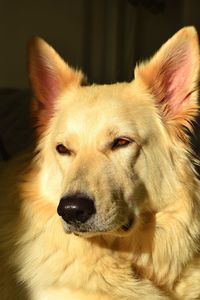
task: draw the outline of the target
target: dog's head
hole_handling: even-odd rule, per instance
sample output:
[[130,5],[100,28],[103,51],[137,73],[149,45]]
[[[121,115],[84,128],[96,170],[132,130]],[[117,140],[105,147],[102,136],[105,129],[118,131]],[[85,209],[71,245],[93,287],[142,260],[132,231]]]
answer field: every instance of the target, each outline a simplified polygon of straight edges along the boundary
[[185,129],[191,130],[191,123],[197,112],[197,86],[199,71],[199,55],[197,35],[194,28],[190,27],[181,30],[176,34],[155,54],[151,60],[136,67],[134,80],[129,83],[119,83],[108,85],[96,85],[86,86],[82,84],[84,80],[82,73],[71,69],[48,44],[39,38],[34,39],[30,44],[29,53],[29,72],[34,94],[33,106],[37,128],[39,157],[38,161],[39,171],[39,183],[40,195],[55,206],[62,220],[66,232],[74,232],[79,234],[85,232],[93,234],[106,233],[121,234],[128,231],[137,218],[147,211],[159,211],[176,200],[176,196],[184,179],[179,167],[187,162],[188,141]]

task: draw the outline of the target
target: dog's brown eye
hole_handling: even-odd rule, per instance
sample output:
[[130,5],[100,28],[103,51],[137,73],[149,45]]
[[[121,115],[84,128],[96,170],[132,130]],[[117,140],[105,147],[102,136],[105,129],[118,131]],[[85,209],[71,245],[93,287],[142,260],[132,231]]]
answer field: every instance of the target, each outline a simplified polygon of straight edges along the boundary
[[132,142],[128,139],[124,138],[117,138],[113,141],[111,149],[114,150],[121,147],[124,147],[130,144]]
[[57,152],[62,155],[71,155],[71,151],[62,144],[58,144],[56,147]]

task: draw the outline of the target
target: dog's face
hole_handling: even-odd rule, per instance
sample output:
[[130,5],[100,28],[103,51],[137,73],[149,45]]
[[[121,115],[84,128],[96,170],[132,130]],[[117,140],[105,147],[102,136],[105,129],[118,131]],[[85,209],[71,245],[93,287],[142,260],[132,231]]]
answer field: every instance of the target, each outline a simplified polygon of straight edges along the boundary
[[[173,186],[176,179],[176,173],[172,151],[174,144],[186,146],[186,136],[183,130],[183,126],[190,128],[190,123],[197,110],[196,100],[197,96],[195,91],[198,75],[198,46],[196,34],[192,27],[179,32],[161,48],[159,52],[147,63],[138,67],[135,73],[135,80],[130,83],[121,83],[110,85],[99,85],[85,86],[81,84],[82,74],[69,68],[53,49],[43,41],[39,39],[33,41],[30,47],[30,76],[35,96],[34,108],[37,119],[39,139],[38,148],[40,152],[40,194],[57,207],[58,213],[61,217],[65,231],[80,234],[88,233],[95,234],[103,233],[122,234],[129,230],[144,211],[157,211],[169,204],[173,191]],[[181,147],[177,145],[175,153]]]
[[[136,171],[138,162],[141,158],[143,145],[147,142],[148,136],[152,135],[148,122],[149,116],[143,115],[141,101],[134,92],[134,87],[119,84],[112,86],[106,86],[80,87],[63,94],[63,101],[56,114],[50,131],[49,142],[51,146],[48,154],[51,158],[50,168],[54,168],[55,177],[51,182],[54,187],[56,178],[56,187],[59,187],[59,196],[57,202],[61,199],[58,212],[64,215],[65,220],[70,222],[64,222],[65,230],[73,230],[103,232],[112,231],[117,229],[126,231],[133,221],[135,212],[132,206],[141,201],[141,195],[144,202],[146,190],[143,182]],[[86,203],[89,198],[94,204],[95,210],[91,215],[86,222],[73,222],[74,216],[69,207],[70,212],[65,211],[61,206],[76,205],[77,201]],[[146,128],[139,126],[144,123],[147,124]],[[134,99],[135,104],[133,109],[133,105],[132,96]],[[83,205],[83,214],[86,213]]]

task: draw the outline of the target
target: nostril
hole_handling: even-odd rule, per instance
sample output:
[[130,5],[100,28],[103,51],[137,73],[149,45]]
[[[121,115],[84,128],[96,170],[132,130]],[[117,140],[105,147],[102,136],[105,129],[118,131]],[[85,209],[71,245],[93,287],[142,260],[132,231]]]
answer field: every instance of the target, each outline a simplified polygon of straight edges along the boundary
[[93,200],[86,196],[81,194],[74,194],[76,195],[65,196],[61,199],[59,205],[57,209],[58,214],[68,223],[72,223],[79,222],[83,223],[87,221],[96,211]]

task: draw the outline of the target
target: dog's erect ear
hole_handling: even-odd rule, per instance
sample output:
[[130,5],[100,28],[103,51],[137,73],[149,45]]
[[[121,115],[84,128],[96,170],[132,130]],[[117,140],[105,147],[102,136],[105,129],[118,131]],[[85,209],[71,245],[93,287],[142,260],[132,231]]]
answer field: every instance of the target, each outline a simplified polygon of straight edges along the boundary
[[196,31],[193,27],[186,27],[179,31],[161,47],[161,49],[155,54],[151,60],[136,67],[135,74],[135,79],[141,81],[148,89],[151,94],[152,94],[161,115],[163,122],[182,139],[186,140],[186,135],[183,129],[184,128],[192,129],[191,123],[194,117],[197,113],[198,108],[197,99],[198,95],[197,91],[199,76],[199,52],[198,39]]
[[31,83],[34,95],[34,99],[33,108],[39,122],[40,123],[36,125],[42,126],[46,123],[53,112],[53,108],[56,100],[64,89],[73,85],[79,86],[83,77],[81,72],[78,72],[68,66],[55,50],[42,39],[37,37],[35,37],[30,41],[28,49],[28,70]]

